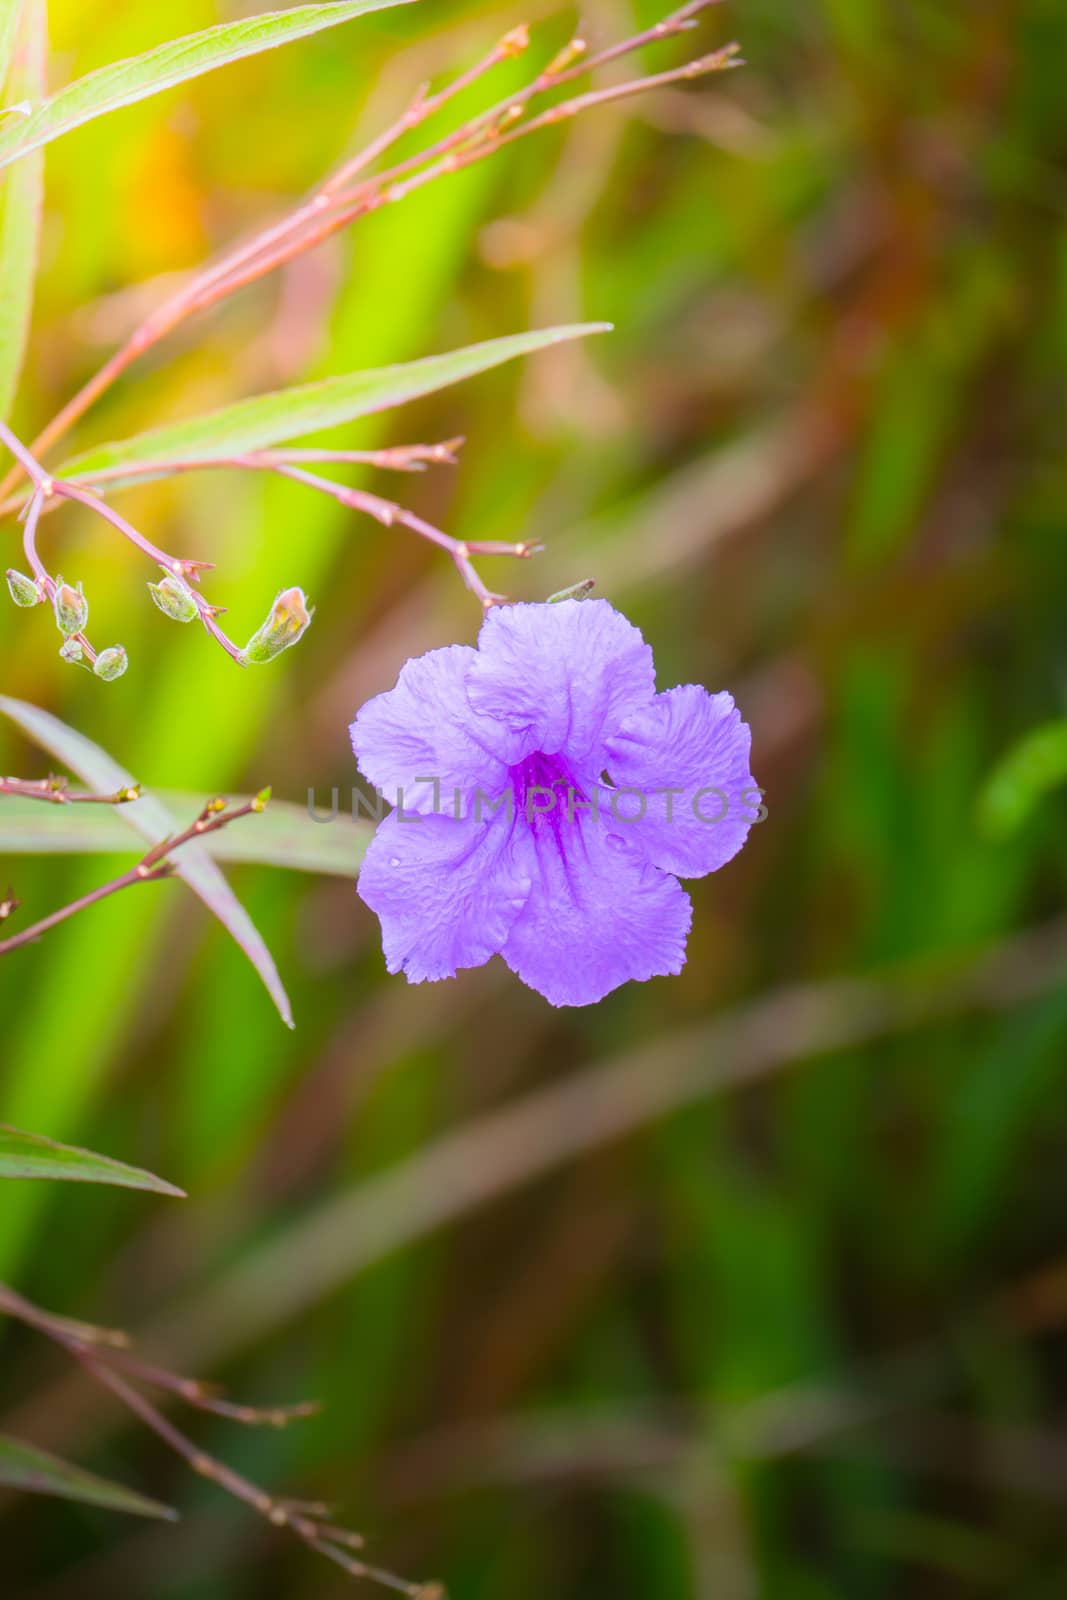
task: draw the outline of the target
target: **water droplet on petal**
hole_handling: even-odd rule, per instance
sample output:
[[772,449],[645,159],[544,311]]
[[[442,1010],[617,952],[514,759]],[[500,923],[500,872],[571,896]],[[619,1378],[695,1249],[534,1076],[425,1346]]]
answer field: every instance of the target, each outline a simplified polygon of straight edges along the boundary
[[626,841],[622,836],[615,834],[608,834],[606,840],[608,847],[616,851],[625,851],[627,847]]
[[400,865],[400,858],[396,856],[391,857],[389,862],[390,866],[395,868]]

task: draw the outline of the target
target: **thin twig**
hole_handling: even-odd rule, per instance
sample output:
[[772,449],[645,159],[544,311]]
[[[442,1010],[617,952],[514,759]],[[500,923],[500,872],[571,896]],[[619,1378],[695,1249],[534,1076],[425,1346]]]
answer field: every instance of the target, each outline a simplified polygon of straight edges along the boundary
[[[283,464],[326,463],[361,465],[403,473],[421,472],[430,464],[456,464],[458,451],[465,441],[461,436],[437,443],[404,445],[369,451],[307,447],[258,450],[209,458],[168,458],[122,463],[73,475],[67,482],[81,485],[92,484],[105,486],[112,481],[175,475],[216,468],[272,468]],[[0,506],[0,515],[19,508],[24,502],[16,498]]]
[[341,484],[287,463],[279,463],[273,469],[279,474],[326,493],[343,505],[366,513],[386,527],[400,524],[448,553],[465,584],[478,599],[486,611],[505,598],[488,590],[473,565],[471,557],[475,555],[510,555],[524,560],[544,548],[539,541],[522,541],[515,543],[499,541],[461,541],[439,529],[397,503],[365,491]]
[[[101,498],[61,479],[53,481],[53,492],[60,497],[81,503],[106,521],[157,564],[167,574],[198,584],[200,571],[212,569],[213,563],[173,557],[140,534],[132,525]],[[197,589],[189,587],[188,592],[195,603],[199,619],[207,632],[213,636],[231,658],[241,665],[245,664],[242,650],[216,622],[222,608],[213,605]]]
[[[432,96],[420,89],[403,114],[359,154],[345,162],[290,213],[199,272],[147,318],[39,434],[31,449],[40,456],[53,446],[134,361],[193,314],[211,306],[363,216],[450,171],[458,171],[518,138],[589,108],[736,64],[736,46],[680,68],[591,92],[557,105],[518,129],[511,127],[532,101],[647,45],[685,33],[715,0],[691,0],[676,11],[629,38],[587,57],[583,40],[577,38],[529,84],[461,124],[451,132],[346,193],[345,185],[397,142],[501,61],[526,48],[526,29],[515,29],[480,61]],[[35,481],[25,458],[16,452],[17,462],[0,487],[2,501],[25,472]]]
[[[46,568],[37,551],[36,540],[37,529],[42,510],[53,490],[53,481],[43,474],[34,461],[34,467],[38,474],[34,479],[35,486],[32,495],[24,508],[23,531],[23,548],[26,559],[42,597],[50,603],[54,602],[58,586],[57,581]],[[85,658],[92,664],[96,659],[97,654],[84,632],[80,631],[68,637],[80,646]],[[33,459],[26,453],[26,460]]]
[[[433,526],[398,503],[308,471],[302,463],[371,464],[408,472],[427,463],[454,463],[463,439],[455,438],[433,445],[401,446],[374,452],[309,448],[255,451],[210,459],[164,460],[134,464],[133,474],[149,477],[167,473],[184,474],[199,470],[270,470],[330,496],[345,506],[370,515],[384,526],[402,525],[449,553],[464,582],[486,608],[504,599],[486,588],[471,561],[472,556],[506,555],[525,560],[544,548],[540,541],[462,541]],[[156,548],[100,498],[72,482],[57,479],[51,482],[52,496],[79,501],[97,512],[167,572],[184,577],[195,577],[195,570],[209,564],[181,561]],[[129,476],[128,468],[117,467],[86,475],[82,481],[106,482],[107,477]],[[217,611],[193,591],[202,619]],[[233,655],[237,648],[219,631],[220,640]]]
[[[165,574],[182,579],[205,629],[239,665],[246,665],[244,653],[218,624],[216,619],[223,609],[210,603],[202,593],[188,584],[199,584],[200,572],[213,569],[213,562],[174,557],[150,541],[103,499],[86,489],[64,479],[49,477],[30,450],[22,444],[6,425],[0,423],[0,438],[29,472],[34,485],[33,493],[24,507],[23,547],[26,558],[41,593],[49,602],[54,602],[58,584],[41,559],[36,544],[37,529],[43,508],[49,501],[64,500],[80,503],[103,519],[158,566]],[[96,660],[96,653],[83,632],[69,636],[80,645],[90,664]]]
[[110,794],[77,791],[71,792],[66,778],[52,775],[40,780],[26,780],[10,777],[0,777],[0,794],[36,799],[48,803],[61,805],[80,804],[104,804],[113,806],[130,802],[140,797],[140,785],[126,786]]
[[429,147],[378,175],[377,181],[390,182],[454,150],[480,132],[504,119],[513,119],[535,99],[546,93],[554,91],[602,67],[636,52],[646,46],[680,34],[695,25],[699,14],[719,0],[692,0],[687,4],[641,32],[591,55],[586,55],[584,41],[576,37],[546,69],[527,85],[491,106]]
[[[366,466],[399,473],[423,472],[430,465],[456,465],[465,438],[458,436],[432,444],[395,445],[376,450],[334,449],[316,447],[269,449],[205,458],[166,458],[132,461],[76,473],[60,481],[67,487],[97,486],[106,490],[116,479],[123,487],[128,481],[189,474],[196,471],[225,468],[256,467],[268,468],[282,464],[329,463]],[[26,512],[30,499],[17,493],[0,504],[0,517]],[[41,516],[55,508],[61,496],[54,494],[41,505]]]
[[[229,258],[212,275],[210,284],[195,284],[185,292],[179,316],[169,301],[159,314],[159,327],[132,337],[125,350],[130,361],[193,313],[206,308],[318,245],[365,215],[398,201],[435,179],[462,170],[520,138],[602,104],[606,104],[671,84],[742,65],[736,43],[669,72],[646,76],[576,97],[555,106],[521,127],[506,131],[534,98],[645,42],[681,31],[692,24],[686,20],[668,30],[662,23],[639,37],[563,72],[546,73],[518,93],[490,108],[426,149],[369,178],[353,190],[330,194],[320,191],[311,202],[260,238],[260,248],[245,247],[238,260]],[[701,7],[714,0],[700,0]]]
[[42,935],[70,918],[122,890],[139,883],[155,881],[171,875],[176,869],[169,855],[190,842],[225,826],[243,816],[263,810],[266,802],[266,792],[228,812],[222,799],[210,802],[191,825],[179,834],[154,844],[134,866],[18,933],[0,941],[0,957],[39,939]]
[[29,449],[23,445],[7,424],[0,420],[0,439],[10,451],[25,472],[36,489],[42,493],[42,497],[47,496],[49,480],[48,476]]
[[8,1286],[0,1282],[0,1312],[40,1332],[72,1357],[92,1379],[108,1390],[195,1471],[244,1504],[277,1528],[287,1528],[308,1546],[338,1564],[353,1577],[370,1579],[416,1600],[443,1600],[438,1586],[411,1583],[357,1558],[352,1552],[361,1549],[364,1541],[359,1534],[334,1524],[326,1506],[274,1497],[219,1459],[205,1453],[114,1367],[118,1365],[146,1382],[161,1387],[193,1405],[247,1425],[282,1426],[317,1409],[311,1406],[260,1408],[234,1405],[213,1397],[206,1386],[145,1363],[129,1352],[127,1336],[59,1317],[41,1309]]
[[740,66],[738,46],[735,42],[710,55],[658,74],[591,91],[554,106],[527,122],[513,128],[490,126],[484,130],[484,141],[456,147],[439,160],[417,172],[402,182],[392,184],[384,197],[391,203],[397,202],[439,177],[461,171],[485,157],[489,152],[504,148],[521,139],[567,120],[594,106],[605,105],[664,86]]
[[108,1359],[122,1366],[127,1372],[152,1386],[173,1394],[195,1408],[245,1424],[283,1428],[293,1421],[316,1416],[322,1408],[318,1402],[305,1402],[279,1407],[255,1407],[231,1402],[223,1398],[214,1387],[199,1380],[179,1375],[153,1365],[123,1349],[112,1354]]

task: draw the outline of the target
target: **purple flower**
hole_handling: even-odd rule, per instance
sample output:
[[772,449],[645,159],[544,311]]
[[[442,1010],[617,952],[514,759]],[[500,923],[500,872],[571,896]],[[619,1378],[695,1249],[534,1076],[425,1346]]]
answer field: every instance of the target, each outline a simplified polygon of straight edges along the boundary
[[657,695],[652,654],[638,630],[605,600],[496,607],[485,617],[477,649],[453,644],[406,663],[395,687],[364,704],[350,730],[360,770],[398,808],[381,821],[358,877],[360,897],[380,917],[387,967],[414,982],[442,979],[500,954],[518,976],[556,1006],[592,1004],[625,982],[681,971],[692,907],[676,876],[703,877],[738,853],[756,816],[760,796],[749,770],[750,733],[729,695],[686,684]]

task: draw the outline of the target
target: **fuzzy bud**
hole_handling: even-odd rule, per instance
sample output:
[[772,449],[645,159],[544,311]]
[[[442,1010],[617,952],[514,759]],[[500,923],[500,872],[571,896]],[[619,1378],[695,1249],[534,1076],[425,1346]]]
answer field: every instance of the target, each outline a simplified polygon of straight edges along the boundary
[[67,638],[60,648],[59,655],[65,661],[73,663],[82,663],[84,659],[84,653],[82,645],[75,638]]
[[30,578],[14,569],[8,569],[6,575],[8,587],[11,597],[15,604],[22,607],[29,607],[37,605],[42,600],[42,596],[36,583]]
[[75,588],[59,579],[53,601],[57,625],[62,633],[68,637],[84,630],[89,617],[89,607],[80,584]]
[[278,594],[266,620],[248,642],[241,654],[247,664],[264,664],[298,641],[309,625],[311,616],[303,591],[295,587]]
[[504,36],[500,41],[497,48],[500,55],[506,58],[518,57],[528,49],[530,41],[530,35],[528,25],[520,24]]
[[569,69],[582,58],[588,48],[585,40],[576,36],[563,47],[542,72],[544,76],[554,76]]
[[128,664],[127,653],[121,645],[116,645],[100,652],[95,661],[93,668],[95,675],[104,681],[114,681],[126,672]]
[[159,584],[148,583],[148,587],[154,602],[165,615],[178,622],[187,623],[195,619],[198,613],[198,609],[195,598],[186,584],[177,576],[165,576]]

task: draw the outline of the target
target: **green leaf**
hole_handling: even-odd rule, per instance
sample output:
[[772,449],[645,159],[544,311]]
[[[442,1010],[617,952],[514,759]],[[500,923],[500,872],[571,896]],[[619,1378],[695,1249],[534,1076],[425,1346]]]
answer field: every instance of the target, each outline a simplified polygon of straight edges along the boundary
[[[269,448],[418,398],[522,356],[560,343],[610,329],[610,324],[596,323],[554,327],[488,341],[456,351],[403,364],[333,377],[311,384],[264,394],[180,423],[160,427],[126,440],[100,446],[60,467],[62,477],[76,477],[129,463],[181,461],[214,462],[249,451]],[[109,482],[124,482],[120,475]]]
[[150,1173],[93,1152],[55,1142],[40,1135],[23,1132],[0,1122],[0,1179],[51,1179],[101,1184],[143,1190],[183,1198],[183,1191]]
[[177,1512],[171,1508],[66,1462],[38,1448],[5,1435],[0,1435],[0,1485],[22,1491],[55,1496],[126,1513],[171,1521],[179,1520]]
[[[174,854],[176,871],[226,927],[257,970],[287,1027],[293,1027],[290,1005],[273,960],[260,934],[228,885],[217,864],[194,842]],[[136,781],[101,748],[53,716],[28,703],[0,695],[0,710],[11,718],[33,742],[56,758],[92,788],[109,794]],[[124,821],[152,845],[180,830],[167,808],[156,797],[144,794],[139,800],[123,804],[119,810]]]
[[[44,158],[40,149],[0,180],[0,416],[10,416],[25,352],[32,310],[43,194]],[[43,94],[46,47],[44,7],[40,0],[26,0],[19,37],[19,48],[9,74],[6,104],[35,100]],[[5,11],[2,26],[6,30],[13,8]],[[0,57],[5,43],[0,35]],[[9,114],[17,121],[17,113]]]
[[139,56],[115,62],[71,83],[37,106],[28,116],[8,119],[0,130],[0,168],[78,127],[109,112],[134,103],[223,66],[364,15],[410,0],[341,0],[337,3],[300,6],[283,12],[268,13],[217,26],[160,45]]
[[[374,829],[367,819],[356,821],[340,807],[336,819],[315,821],[304,806],[272,800],[265,811],[248,826],[223,829],[204,837],[201,847],[216,860],[259,864],[354,879]],[[77,805],[56,806],[17,796],[0,796],[0,854],[76,854],[119,853],[131,847],[129,833],[121,815],[121,807]],[[209,796],[158,790],[156,796],[173,816],[187,819],[198,814]],[[232,796],[235,804],[248,797]],[[320,800],[324,820],[328,809]]]
[[991,837],[1005,837],[1018,831],[1034,812],[1044,796],[1067,780],[1067,720],[1058,720],[1037,727],[1024,736],[996,766],[979,795],[978,808],[979,823]]

